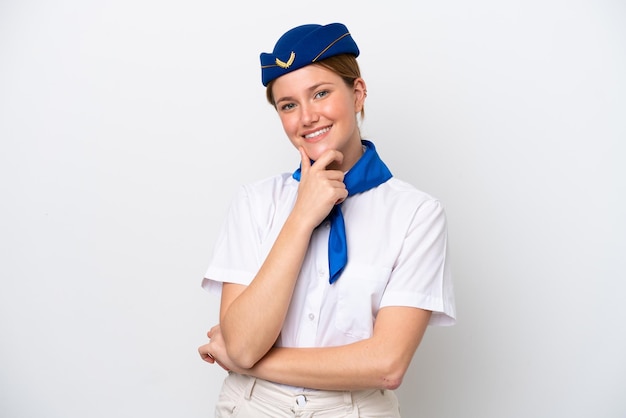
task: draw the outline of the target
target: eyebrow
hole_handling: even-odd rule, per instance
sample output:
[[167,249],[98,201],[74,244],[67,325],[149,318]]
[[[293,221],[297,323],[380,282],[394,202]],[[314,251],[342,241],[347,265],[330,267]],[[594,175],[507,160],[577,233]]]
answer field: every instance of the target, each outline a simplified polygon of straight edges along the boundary
[[[331,82],[324,81],[319,83],[318,83],[311,86],[311,87],[307,88],[307,91],[311,92],[316,90],[320,87],[326,85],[333,85],[333,83]],[[294,98],[290,96],[284,96],[274,102],[277,104],[283,101],[294,101]]]

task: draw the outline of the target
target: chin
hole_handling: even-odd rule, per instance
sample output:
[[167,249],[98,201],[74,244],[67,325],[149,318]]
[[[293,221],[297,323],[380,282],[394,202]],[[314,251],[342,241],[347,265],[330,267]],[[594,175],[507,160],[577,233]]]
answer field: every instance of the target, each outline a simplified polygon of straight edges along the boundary
[[308,143],[304,145],[305,151],[311,160],[315,161],[328,150],[333,148],[326,144],[317,143],[311,144]]

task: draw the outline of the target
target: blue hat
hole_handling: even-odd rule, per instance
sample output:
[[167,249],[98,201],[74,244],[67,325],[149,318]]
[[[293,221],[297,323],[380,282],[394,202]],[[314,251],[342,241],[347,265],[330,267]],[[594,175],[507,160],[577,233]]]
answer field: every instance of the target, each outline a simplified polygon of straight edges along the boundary
[[272,53],[261,53],[260,57],[262,73],[262,82],[265,87],[271,81],[285,74],[321,60],[340,54],[348,54],[359,55],[359,49],[350,34],[346,26],[340,23],[332,23],[324,26],[313,24],[298,26],[286,32],[277,42]]

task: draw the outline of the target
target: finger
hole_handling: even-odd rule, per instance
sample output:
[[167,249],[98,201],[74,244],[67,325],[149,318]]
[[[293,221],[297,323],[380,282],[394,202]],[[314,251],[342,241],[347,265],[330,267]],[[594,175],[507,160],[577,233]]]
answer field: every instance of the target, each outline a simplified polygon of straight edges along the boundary
[[299,147],[299,151],[301,156],[301,171],[304,172],[311,168],[311,162],[310,158],[306,153],[306,152],[303,147]]
[[326,169],[324,178],[325,178],[331,181],[336,182],[343,184],[343,181],[345,177],[345,175],[342,171],[336,170],[327,170]]
[[318,168],[324,170],[330,165],[334,162],[341,164],[343,160],[343,155],[340,151],[331,149],[326,151],[317,159],[313,165],[313,167]]
[[341,186],[338,186],[338,188],[341,188],[341,196],[336,200],[335,205],[339,205],[339,204],[343,203],[348,196],[348,191],[345,187],[345,184],[341,183]]
[[208,352],[208,350],[207,345],[202,345],[204,346],[199,347],[198,351],[202,359],[207,362],[213,364],[215,361],[214,357]]
[[220,330],[220,326],[219,324],[214,326],[207,332],[207,336],[209,337],[209,339],[213,338],[213,336]]

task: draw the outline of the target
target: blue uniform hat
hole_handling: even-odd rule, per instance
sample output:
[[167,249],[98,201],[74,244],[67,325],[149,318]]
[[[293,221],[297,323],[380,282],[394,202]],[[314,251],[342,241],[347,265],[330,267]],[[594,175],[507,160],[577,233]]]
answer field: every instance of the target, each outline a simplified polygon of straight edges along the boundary
[[324,26],[315,24],[298,26],[286,32],[277,42],[272,53],[261,53],[260,57],[262,73],[262,82],[265,87],[271,81],[285,74],[321,60],[340,54],[348,54],[359,55],[359,49],[350,34],[346,26],[340,23],[332,23]]

